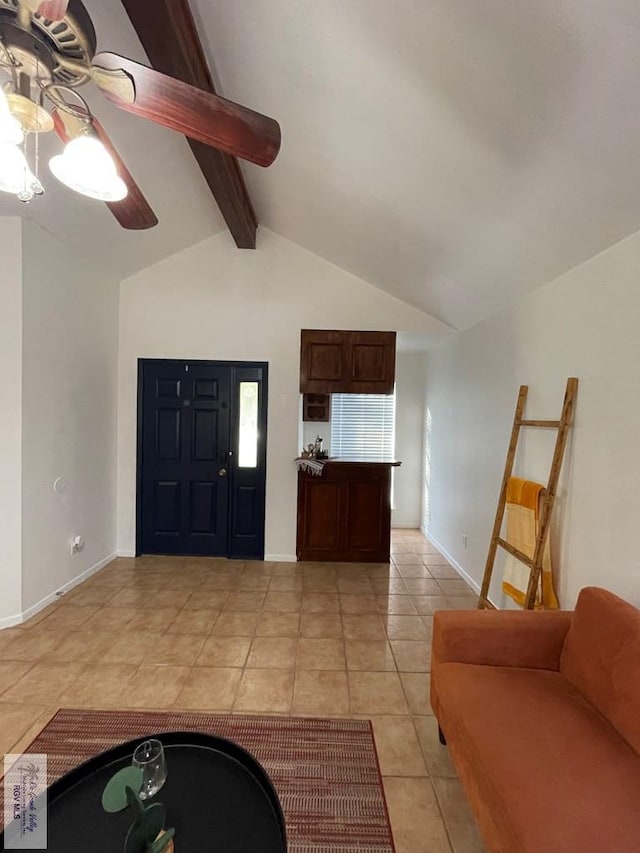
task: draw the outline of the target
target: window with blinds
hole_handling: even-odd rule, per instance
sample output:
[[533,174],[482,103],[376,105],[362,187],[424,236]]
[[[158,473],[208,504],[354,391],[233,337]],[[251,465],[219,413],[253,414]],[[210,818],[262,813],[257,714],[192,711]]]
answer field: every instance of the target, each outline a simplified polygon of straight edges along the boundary
[[356,457],[365,461],[378,461],[393,458],[395,449],[395,394],[388,395],[370,394],[333,394],[331,399],[330,446],[331,457]]

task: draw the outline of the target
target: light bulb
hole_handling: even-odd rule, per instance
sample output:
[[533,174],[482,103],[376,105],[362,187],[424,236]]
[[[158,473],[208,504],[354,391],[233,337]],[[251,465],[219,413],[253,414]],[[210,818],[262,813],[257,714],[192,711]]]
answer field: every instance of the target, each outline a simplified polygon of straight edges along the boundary
[[11,144],[18,145],[22,143],[24,136],[20,123],[11,113],[5,93],[0,86],[0,144]]
[[0,191],[8,192],[17,195],[25,192],[36,191],[35,188],[39,183],[31,171],[23,153],[16,145],[6,144],[0,144]]
[[118,175],[112,158],[100,140],[91,136],[82,135],[73,139],[66,145],[63,154],[52,157],[49,166],[56,178],[73,190],[92,198],[109,202],[121,200],[128,194],[127,186]]

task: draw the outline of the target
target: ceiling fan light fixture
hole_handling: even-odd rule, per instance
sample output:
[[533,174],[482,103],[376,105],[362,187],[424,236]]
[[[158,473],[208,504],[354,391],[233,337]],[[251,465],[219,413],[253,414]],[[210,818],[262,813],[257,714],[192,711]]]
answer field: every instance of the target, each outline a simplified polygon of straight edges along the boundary
[[22,143],[24,135],[20,122],[11,113],[5,92],[0,88],[0,144],[9,144],[18,145]]
[[83,134],[69,141],[62,154],[52,157],[49,163],[50,168],[55,177],[68,187],[81,194],[94,199],[109,202],[119,201],[126,197],[128,191],[125,183],[118,175],[114,161],[101,141],[94,136]]
[[30,169],[24,154],[16,144],[0,143],[0,191],[7,192],[19,196],[23,194],[33,196],[40,185],[37,179]]
[[15,144],[3,143],[0,146],[0,191],[11,193],[17,195],[29,181],[32,176],[25,157],[22,151]]

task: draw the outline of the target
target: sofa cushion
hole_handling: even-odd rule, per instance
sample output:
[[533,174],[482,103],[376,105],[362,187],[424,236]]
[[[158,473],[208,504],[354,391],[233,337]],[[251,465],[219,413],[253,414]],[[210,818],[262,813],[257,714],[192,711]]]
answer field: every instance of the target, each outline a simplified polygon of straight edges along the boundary
[[640,753],[640,611],[608,591],[592,587],[581,591],[563,649],[560,664],[561,673],[603,714],[636,751]]
[[490,850],[510,853],[637,853],[640,848],[640,758],[616,731],[559,672],[443,662],[432,674],[439,701],[439,721],[447,738],[456,767],[475,810]]

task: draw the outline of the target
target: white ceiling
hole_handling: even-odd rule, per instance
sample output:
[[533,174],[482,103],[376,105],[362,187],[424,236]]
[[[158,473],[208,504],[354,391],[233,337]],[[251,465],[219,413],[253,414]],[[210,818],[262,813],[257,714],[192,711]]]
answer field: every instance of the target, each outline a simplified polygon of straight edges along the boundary
[[633,0],[317,0],[192,0],[226,96],[276,116],[283,126],[282,155],[268,171],[252,170],[247,177],[261,219],[271,229],[460,329],[493,312],[515,296],[549,280],[640,227],[640,4]]
[[[267,171],[248,165],[243,168],[261,221],[272,230],[460,329],[465,327],[640,228],[640,4],[633,0],[324,0],[191,0],[200,31],[224,95],[280,119],[284,144],[277,162]],[[161,226],[147,233],[123,232],[103,205],[80,198],[48,178],[46,199],[28,206],[28,216],[125,276],[221,229],[223,223],[184,139],[115,109],[93,91],[90,100],[160,218]],[[142,50],[119,0],[85,0],[99,34],[99,46],[142,60]],[[0,201],[0,214],[25,212],[8,196]]]

